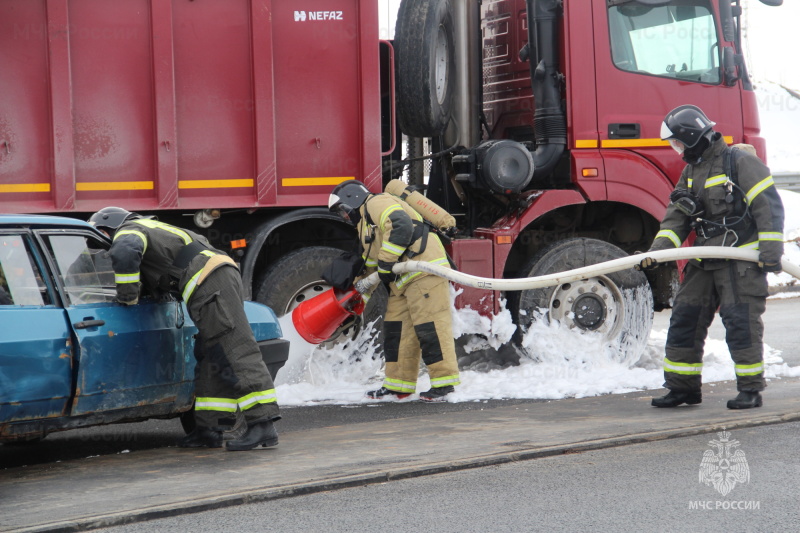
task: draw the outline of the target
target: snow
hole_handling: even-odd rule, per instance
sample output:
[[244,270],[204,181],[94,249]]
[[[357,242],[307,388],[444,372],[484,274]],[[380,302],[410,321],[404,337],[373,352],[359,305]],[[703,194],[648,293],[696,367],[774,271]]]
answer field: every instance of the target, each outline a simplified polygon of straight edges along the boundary
[[[518,366],[487,371],[467,370],[461,372],[461,384],[447,399],[451,402],[467,402],[494,399],[526,398],[545,399],[576,398],[661,388],[663,383],[662,363],[667,330],[652,330],[642,354],[638,359],[621,361],[614,357],[614,351],[591,335],[575,336],[556,325],[537,322],[524,337],[522,357]],[[286,365],[278,374],[276,384],[280,403],[285,406],[328,404],[348,405],[376,403],[364,398],[364,392],[381,387],[383,376],[381,359],[373,342],[374,331],[367,327],[356,340],[330,347],[318,347],[305,343],[294,330],[290,316],[281,319],[284,336],[291,341],[291,353]],[[800,149],[796,141],[800,127],[800,101],[776,83],[759,82],[756,91],[762,124],[762,135],[767,139],[769,164],[773,174],[783,172],[800,172]],[[465,348],[467,352],[489,348],[497,349],[509,342],[516,329],[507,310],[503,308],[497,316],[484,317],[469,308],[453,312],[454,337],[478,333],[481,337],[470,336]],[[735,379],[733,365],[724,339],[709,338],[706,343],[703,372],[704,384]],[[800,264],[800,194],[779,190],[786,211],[785,236],[787,242],[784,253],[793,263]],[[780,352],[764,344],[766,378],[800,377],[800,367],[789,367],[780,356]],[[789,287],[798,282],[787,273],[768,274],[770,287]],[[430,383],[426,372],[422,369],[417,386],[419,392],[428,390]],[[785,298],[798,296],[787,289],[770,298]],[[415,401],[418,396],[412,395],[407,401]]]

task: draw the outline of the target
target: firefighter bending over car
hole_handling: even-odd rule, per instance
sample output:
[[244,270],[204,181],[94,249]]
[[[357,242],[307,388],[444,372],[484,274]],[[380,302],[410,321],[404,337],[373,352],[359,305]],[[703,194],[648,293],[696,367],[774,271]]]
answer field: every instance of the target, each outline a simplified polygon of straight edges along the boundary
[[113,238],[110,254],[115,275],[118,302],[128,305],[137,304],[141,283],[150,295],[175,294],[185,302],[190,316],[198,329],[195,346],[197,362],[196,377],[195,430],[177,442],[179,447],[222,447],[222,432],[235,423],[237,411],[241,411],[247,423],[247,432],[239,438],[228,441],[225,448],[232,451],[248,450],[259,446],[270,447],[278,444],[278,436],[272,422],[280,418],[275,389],[244,311],[241,279],[236,264],[224,253],[211,247],[205,238],[193,232],[138,215],[117,207],[107,207],[91,216],[88,222]]
[[[714,124],[697,106],[683,105],[669,112],[662,125],[661,135],[688,163],[670,197],[670,203],[650,251],[678,248],[693,230],[696,234],[695,246],[728,246],[759,250],[759,262],[707,259],[689,261],[674,302],[666,344],[664,367],[667,395],[652,399],[652,406],[666,408],[701,403],[701,380],[703,349],[707,332],[717,308],[726,330],[726,341],[734,363],[739,395],[726,403],[729,409],[745,409],[762,406],[761,392],[765,389],[761,316],[765,310],[768,288],[766,273],[780,271],[783,251],[783,206],[769,170],[759,159],[745,150],[727,146],[720,133],[713,131]],[[658,266],[653,258],[645,258],[637,267],[643,271]]]
[[330,195],[329,208],[357,228],[367,272],[377,271],[389,294],[383,325],[384,331],[385,379],[382,388],[366,393],[370,399],[403,399],[415,393],[420,359],[426,364],[432,387],[418,396],[424,401],[441,401],[460,383],[452,329],[451,302],[448,281],[437,276],[418,272],[396,275],[391,270],[396,263],[411,259],[449,267],[449,260],[440,239],[424,221],[422,216],[400,197],[387,193],[373,194],[358,180],[348,180],[335,187]]

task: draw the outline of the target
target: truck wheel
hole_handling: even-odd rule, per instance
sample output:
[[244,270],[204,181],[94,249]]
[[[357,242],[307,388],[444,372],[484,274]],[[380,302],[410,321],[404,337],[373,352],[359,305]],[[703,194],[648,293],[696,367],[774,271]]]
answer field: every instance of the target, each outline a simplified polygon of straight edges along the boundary
[[[550,320],[558,320],[562,325],[578,332],[596,332],[617,352],[617,360],[625,364],[632,364],[637,361],[646,346],[653,320],[653,299],[647,280],[644,273],[631,269],[556,286],[510,293],[509,304],[515,321],[524,333],[537,318],[543,316]],[[521,277],[532,277],[561,272],[624,257],[626,253],[614,245],[599,240],[586,238],[573,238],[557,242],[539,251],[521,271]]]
[[[274,263],[265,274],[257,290],[256,300],[272,308],[279,318],[295,309],[301,302],[314,297],[331,288],[321,277],[321,273],[332,261],[343,253],[340,249],[329,247],[317,246],[300,249],[289,253]],[[342,334],[354,338],[360,331],[362,326],[377,320],[376,326],[379,337],[378,342],[382,347],[382,322],[386,307],[388,296],[384,287],[380,286],[373,293],[360,319],[347,323],[330,338],[335,341]]]
[[454,65],[454,27],[452,9],[449,0],[403,0],[398,11],[394,44],[397,56],[397,117],[402,132],[411,137],[432,137],[441,134],[449,122],[455,80]]

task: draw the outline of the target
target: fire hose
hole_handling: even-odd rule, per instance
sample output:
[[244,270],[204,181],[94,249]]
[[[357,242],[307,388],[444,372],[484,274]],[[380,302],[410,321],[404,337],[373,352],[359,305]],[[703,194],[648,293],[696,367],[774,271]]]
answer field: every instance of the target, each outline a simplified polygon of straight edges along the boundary
[[[462,286],[495,291],[517,291],[541,288],[569,283],[632,268],[648,257],[662,263],[672,261],[694,259],[728,259],[759,262],[759,252],[752,250],[723,247],[691,247],[638,254],[563,272],[528,278],[506,279],[481,278],[431,263],[411,260],[394,265],[393,272],[398,275],[413,272],[423,272],[439,276]],[[348,316],[361,314],[365,306],[361,294],[370,293],[380,282],[379,274],[375,272],[357,282],[354,287],[347,291],[332,289],[301,303],[291,314],[296,331],[309,343],[318,344],[329,338]],[[800,268],[784,257],[781,266],[782,270],[800,279]]]
[[[691,247],[642,253],[584,267],[567,271],[529,278],[503,279],[482,278],[430,263],[413,260],[395,264],[392,271],[397,275],[412,272],[422,272],[436,275],[465,287],[497,291],[519,291],[553,286],[607,274],[631,268],[639,264],[644,258],[652,258],[660,263],[673,261],[695,259],[727,259],[759,262],[759,252],[755,250],[724,247]],[[356,291],[362,294],[371,292],[380,282],[377,271],[354,284]],[[784,256],[781,263],[782,270],[800,280],[800,267],[792,263]]]

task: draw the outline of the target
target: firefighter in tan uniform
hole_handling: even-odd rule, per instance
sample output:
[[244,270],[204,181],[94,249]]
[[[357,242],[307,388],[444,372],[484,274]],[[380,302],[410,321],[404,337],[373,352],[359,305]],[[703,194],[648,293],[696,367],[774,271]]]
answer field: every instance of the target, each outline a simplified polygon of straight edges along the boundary
[[107,207],[91,216],[89,222],[113,238],[110,254],[117,284],[117,301],[127,305],[137,304],[141,283],[152,296],[168,292],[178,295],[186,304],[191,317],[198,329],[195,347],[197,369],[195,413],[197,428],[177,443],[181,447],[222,447],[222,431],[233,424],[238,410],[244,415],[248,428],[244,435],[227,443],[227,450],[237,451],[278,445],[278,436],[272,422],[280,418],[275,389],[244,311],[241,280],[236,264],[224,253],[211,247],[205,238],[193,232],[140,216],[117,207]]
[[[756,157],[742,150],[728,147],[720,134],[713,130],[714,123],[697,107],[685,104],[669,112],[662,125],[662,139],[667,140],[688,164],[670,197],[671,201],[650,251],[680,247],[693,230],[697,233],[694,246],[730,246],[759,250],[759,263],[728,260],[690,260],[684,271],[684,278],[675,298],[666,345],[664,372],[668,395],[651,399],[654,407],[675,407],[682,404],[697,404],[701,402],[701,378],[704,341],[717,308],[726,330],[726,341],[734,363],[739,395],[726,404],[729,409],[744,409],[762,406],[761,391],[765,389],[761,316],[764,312],[768,293],[766,273],[780,271],[783,251],[783,206],[768,168]],[[638,266],[646,270],[656,266],[653,258],[646,258]]]
[[431,389],[419,394],[422,401],[440,401],[460,383],[452,331],[451,302],[448,281],[440,277],[423,273],[407,273],[397,277],[391,270],[397,262],[412,259],[449,267],[449,262],[442,243],[436,234],[430,232],[421,215],[400,198],[387,193],[372,195],[362,183],[356,180],[350,180],[340,184],[331,192],[329,208],[357,227],[368,274],[377,269],[382,282],[388,287],[389,295],[384,323],[385,382],[380,389],[368,392],[366,396],[376,399],[386,398],[401,399],[415,393],[420,359],[426,364],[431,382]]

